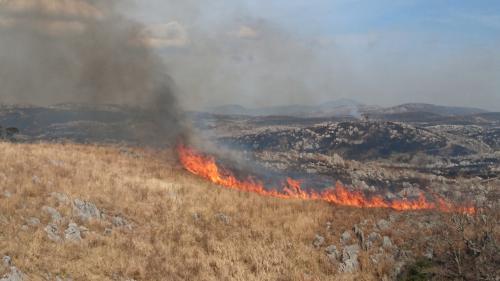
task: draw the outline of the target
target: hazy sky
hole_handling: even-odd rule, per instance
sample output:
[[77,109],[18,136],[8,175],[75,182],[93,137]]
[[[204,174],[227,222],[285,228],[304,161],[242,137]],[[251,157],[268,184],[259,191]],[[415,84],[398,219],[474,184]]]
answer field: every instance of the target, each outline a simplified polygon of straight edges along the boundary
[[259,106],[273,104],[302,103],[318,103],[338,98],[353,98],[365,103],[389,105],[407,102],[425,102],[451,105],[474,106],[500,111],[500,2],[496,0],[467,1],[457,0],[278,0],[259,1],[241,0],[142,0],[128,9],[129,13],[154,27],[152,32],[169,38],[155,44],[169,64],[171,73],[183,92],[184,99],[204,105],[231,103]]
[[[86,91],[95,96],[94,87],[106,92],[110,89],[125,89],[112,94],[112,101],[127,101],[121,92],[135,92],[127,97],[139,100],[150,93],[135,93],[138,87],[132,78],[151,77],[139,72],[151,64],[136,64],[136,68],[123,68],[134,56],[134,49],[142,50],[149,63],[162,60],[142,47],[149,47],[165,61],[168,74],[175,83],[174,91],[187,109],[226,104],[239,104],[254,107],[289,104],[316,104],[340,98],[351,98],[367,104],[392,105],[409,102],[422,102],[449,105],[480,107],[500,111],[500,0],[265,0],[0,0],[0,83],[0,102],[66,102]],[[123,14],[133,18],[138,24],[123,19]],[[104,43],[103,49],[95,43],[97,37]],[[143,85],[148,86],[149,80],[142,79]],[[42,88],[47,95],[39,94]]]

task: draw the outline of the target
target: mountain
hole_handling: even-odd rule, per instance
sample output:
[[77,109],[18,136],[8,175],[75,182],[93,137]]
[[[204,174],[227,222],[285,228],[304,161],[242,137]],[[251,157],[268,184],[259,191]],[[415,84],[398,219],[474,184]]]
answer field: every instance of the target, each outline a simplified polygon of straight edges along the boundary
[[314,117],[337,116],[359,116],[360,112],[377,109],[377,107],[370,106],[366,106],[356,101],[349,99],[340,99],[332,101],[317,105],[294,105],[276,106],[256,108],[248,108],[238,105],[226,105],[208,108],[206,111],[209,113],[224,115],[237,115],[260,116],[280,116],[303,117]]
[[372,105],[366,105],[351,99],[340,99],[317,105],[297,105],[277,106],[257,108],[248,108],[238,105],[227,105],[215,107],[207,109],[208,113],[224,115],[270,116],[279,116],[302,117],[328,117],[349,116],[359,118],[364,114],[377,118],[393,120],[393,119],[410,121],[415,120],[433,120],[437,118],[446,117],[466,116],[480,114],[489,113],[485,110],[476,108],[443,106],[423,103],[410,103],[389,107],[383,107]]
[[422,103],[409,103],[391,107],[385,108],[378,111],[378,113],[385,114],[397,114],[417,112],[428,113],[443,116],[461,116],[477,114],[489,112],[483,109],[464,107],[460,107],[442,106],[430,104]]
[[223,115],[253,115],[249,113],[249,109],[246,108],[240,105],[230,104],[229,105],[225,105],[207,108],[209,109],[205,110],[211,113]]

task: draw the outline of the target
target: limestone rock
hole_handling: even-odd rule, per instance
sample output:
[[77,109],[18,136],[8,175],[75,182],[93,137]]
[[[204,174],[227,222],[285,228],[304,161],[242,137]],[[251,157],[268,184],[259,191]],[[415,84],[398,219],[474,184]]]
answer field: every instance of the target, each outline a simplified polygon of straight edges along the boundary
[[91,219],[100,219],[102,218],[102,214],[100,210],[93,203],[84,201],[79,199],[75,199],[73,203],[73,211],[76,216],[80,217],[83,221],[87,221]]
[[382,239],[382,237],[379,233],[375,232],[373,232],[368,235],[368,241],[373,242],[375,242]]
[[424,254],[425,257],[429,259],[432,259],[434,256],[434,251],[433,249],[429,247],[430,248],[427,248]]
[[51,195],[51,197],[55,198],[60,204],[66,205],[70,203],[70,199],[69,196],[63,193],[56,192],[52,192]]
[[10,267],[12,264],[12,260],[10,256],[4,256],[2,259],[2,260],[4,267]]
[[38,218],[32,217],[28,219],[27,218],[26,222],[29,226],[34,227],[38,226],[40,224],[40,220]]
[[131,228],[132,230],[132,225],[124,218],[120,216],[115,216],[112,218],[112,222],[113,226],[118,227],[124,227],[130,230]]
[[50,224],[45,227],[45,231],[47,234],[49,239],[55,242],[61,242],[62,240],[58,233],[58,226],[55,224]]
[[350,231],[345,231],[341,236],[340,241],[343,245],[344,244],[348,243],[351,239],[352,238],[351,235]]
[[0,281],[23,281],[24,279],[24,274],[16,267],[12,266],[11,268],[10,266],[10,273],[7,274],[0,278]]
[[215,215],[216,219],[217,219],[221,222],[227,225],[231,223],[231,218],[228,216],[222,213],[219,213]]
[[339,266],[339,271],[343,273],[353,273],[359,270],[358,253],[359,255],[360,249],[359,245],[355,244],[354,245],[346,246],[343,251],[342,256],[342,262]]
[[45,206],[43,208],[42,206],[42,211],[43,211],[51,216],[51,223],[58,224],[62,221],[62,217],[60,213],[55,209],[51,207]]
[[391,224],[389,221],[382,219],[377,222],[377,227],[381,230],[386,230],[390,228]]
[[82,240],[80,229],[77,224],[73,223],[70,223],[65,231],[65,239],[71,241],[77,242],[81,240]]
[[355,225],[353,229],[355,235],[358,240],[360,245],[366,250],[366,246],[364,233],[361,228],[357,225]]
[[416,187],[413,187],[411,184],[407,183],[403,183],[404,188],[399,192],[398,193],[399,196],[405,198],[416,198],[420,196],[423,192],[423,191]]
[[365,250],[366,250],[370,249],[373,245],[375,243],[378,241],[382,240],[382,236],[378,233],[377,232],[373,232],[369,234],[367,240],[365,242]]
[[2,259],[3,266],[10,269],[10,272],[6,274],[0,278],[0,281],[20,281],[24,280],[24,274],[16,267],[12,265],[12,260],[10,256],[4,256]]
[[339,259],[340,258],[340,254],[336,246],[334,245],[329,245],[325,250],[325,251],[327,255],[331,261],[335,261]]
[[112,231],[114,231],[110,228],[106,228],[104,231],[104,235],[107,236],[111,236],[112,235]]
[[386,249],[392,249],[394,246],[390,238],[386,236],[384,236],[383,239],[383,247]]
[[317,248],[321,247],[325,242],[325,238],[324,237],[320,235],[316,235],[313,241],[313,246]]

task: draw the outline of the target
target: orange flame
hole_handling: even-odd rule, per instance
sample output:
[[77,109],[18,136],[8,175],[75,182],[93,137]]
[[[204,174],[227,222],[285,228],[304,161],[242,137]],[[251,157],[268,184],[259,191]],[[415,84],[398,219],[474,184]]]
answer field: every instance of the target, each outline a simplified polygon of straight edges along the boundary
[[405,199],[389,201],[380,196],[366,197],[363,193],[355,191],[350,191],[339,182],[337,182],[335,188],[328,188],[321,192],[307,191],[302,189],[300,181],[288,178],[281,192],[275,189],[267,189],[261,182],[250,179],[243,181],[236,178],[230,171],[222,170],[217,164],[213,157],[203,155],[192,149],[181,145],[177,148],[180,160],[185,169],[192,173],[208,180],[214,183],[230,189],[256,193],[265,196],[286,199],[317,200],[323,201],[339,205],[363,208],[390,208],[398,211],[419,210],[439,210],[445,212],[461,212],[471,214],[476,212],[475,207],[465,206],[455,206],[447,202],[442,198],[435,194],[436,202],[429,202],[422,192],[417,200],[409,200]]

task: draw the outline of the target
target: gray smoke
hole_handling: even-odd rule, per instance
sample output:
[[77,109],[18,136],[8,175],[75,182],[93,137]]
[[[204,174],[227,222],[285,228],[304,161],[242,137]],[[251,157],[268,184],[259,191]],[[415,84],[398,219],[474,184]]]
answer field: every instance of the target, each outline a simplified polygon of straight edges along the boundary
[[[458,37],[448,28],[434,22],[436,29],[426,26],[414,30],[408,26],[399,26],[401,18],[383,27],[376,25],[362,27],[366,15],[371,13],[359,8],[359,1],[268,1],[232,0],[143,0],[128,13],[152,25],[164,24],[157,34],[165,40],[155,40],[155,48],[161,48],[162,54],[172,68],[170,73],[183,93],[181,99],[187,107],[197,109],[226,104],[239,104],[248,107],[266,107],[272,105],[315,105],[342,98],[354,99],[366,104],[389,106],[410,102],[420,102],[460,106],[485,107],[494,110],[500,110],[500,78],[500,41],[494,36],[486,41],[486,29],[470,28]],[[412,1],[387,1],[377,6],[389,8]],[[433,20],[424,15],[420,15],[422,21],[446,21],[437,10]],[[378,11],[373,11],[374,21],[386,19]],[[465,38],[470,38],[470,42],[464,42]],[[321,12],[323,6],[326,14]]]
[[142,37],[144,27],[139,23],[129,19],[120,13],[116,1],[76,0],[5,0],[0,2],[0,103],[26,103],[36,105],[50,105],[60,103],[116,104],[140,106],[145,113],[140,117],[153,125],[166,141],[178,135],[181,131],[181,115],[175,94],[175,87],[160,57],[145,44]]

